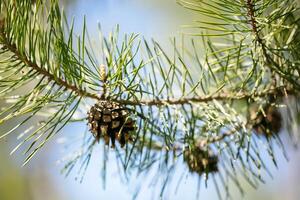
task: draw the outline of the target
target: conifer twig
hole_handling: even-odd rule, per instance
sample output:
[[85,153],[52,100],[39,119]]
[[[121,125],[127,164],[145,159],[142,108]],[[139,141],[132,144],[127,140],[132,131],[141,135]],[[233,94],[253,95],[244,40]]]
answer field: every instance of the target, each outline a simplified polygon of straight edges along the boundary
[[[282,94],[283,87],[278,87],[273,89],[269,89],[252,94],[250,93],[244,93],[240,92],[236,94],[232,94],[220,93],[213,95],[208,95],[196,97],[186,97],[175,99],[177,98],[169,99],[159,99],[147,100],[141,99],[140,101],[124,100],[117,99],[113,101],[126,105],[131,105],[135,106],[139,105],[152,106],[175,105],[180,105],[192,103],[208,102],[214,100],[218,100],[222,101],[229,100],[239,100],[265,96]],[[57,78],[46,70],[42,68],[32,61],[25,55],[21,54],[16,47],[16,45],[10,42],[3,31],[0,31],[1,41],[3,47],[1,48],[7,49],[13,53],[16,57],[41,75],[46,77],[50,80],[54,81],[57,85],[62,86],[71,91],[74,92],[80,96],[85,97],[91,98],[97,100],[103,100],[104,96],[103,96],[106,92],[106,87],[104,82],[104,89],[103,93],[100,97],[97,95],[77,87],[76,85],[72,85],[60,78]],[[292,90],[286,90],[287,94],[292,94],[295,92]]]

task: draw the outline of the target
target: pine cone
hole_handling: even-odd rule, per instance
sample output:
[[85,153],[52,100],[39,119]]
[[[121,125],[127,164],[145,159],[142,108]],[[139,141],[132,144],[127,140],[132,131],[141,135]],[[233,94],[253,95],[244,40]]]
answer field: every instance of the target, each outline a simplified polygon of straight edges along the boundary
[[212,154],[212,152],[207,150],[203,150],[201,147],[195,146],[191,148],[186,147],[183,154],[184,161],[186,162],[188,167],[191,172],[195,172],[200,175],[201,175],[205,172],[206,173],[210,173],[217,172],[218,170],[217,163],[218,165],[218,160],[217,156]]
[[255,120],[253,127],[255,131],[259,134],[264,134],[262,135],[270,136],[274,134],[278,134],[280,132],[282,125],[282,117],[280,113],[275,106],[268,105],[266,107],[265,105],[264,112],[266,113],[262,113],[261,110],[254,119],[254,122]]
[[93,106],[88,113],[88,124],[93,135],[99,142],[100,137],[104,138],[106,144],[109,145],[109,142],[111,139],[112,147],[115,147],[115,140],[117,139],[122,147],[127,143],[133,139],[130,132],[135,130],[135,123],[129,116],[129,112],[126,108],[115,102],[107,101],[100,101]]

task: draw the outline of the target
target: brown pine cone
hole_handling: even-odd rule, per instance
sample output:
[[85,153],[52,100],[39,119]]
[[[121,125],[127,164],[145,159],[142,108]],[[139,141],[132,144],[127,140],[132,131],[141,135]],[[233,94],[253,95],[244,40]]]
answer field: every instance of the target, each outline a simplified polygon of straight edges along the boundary
[[100,101],[93,106],[88,113],[88,124],[93,135],[99,142],[100,137],[104,138],[106,144],[109,145],[110,140],[113,148],[115,146],[115,140],[118,140],[122,148],[126,143],[133,140],[133,139],[130,133],[135,130],[135,123],[129,116],[129,110],[126,108],[115,102],[109,101]]

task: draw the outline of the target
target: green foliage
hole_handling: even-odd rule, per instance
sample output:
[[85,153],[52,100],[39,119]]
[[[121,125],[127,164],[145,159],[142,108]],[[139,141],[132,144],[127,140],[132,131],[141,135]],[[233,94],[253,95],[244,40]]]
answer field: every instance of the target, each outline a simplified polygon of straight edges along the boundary
[[[290,95],[297,95],[300,88],[299,48],[298,7],[295,0],[201,0],[179,0],[180,5],[196,12],[213,20],[197,21],[190,27],[196,30],[187,47],[180,46],[175,37],[172,42],[173,48],[171,52],[164,50],[157,42],[144,40],[135,34],[126,35],[120,40],[118,28],[107,38],[103,37],[100,30],[99,44],[102,54],[97,56],[91,46],[89,37],[84,23],[81,36],[74,36],[74,25],[66,21],[57,1],[53,0],[46,4],[41,1],[21,0],[10,1],[0,0],[1,17],[0,22],[0,73],[0,97],[3,101],[0,124],[3,126],[12,119],[20,121],[0,136],[4,138],[13,133],[20,132],[21,143],[12,151],[17,151],[20,146],[27,145],[24,165],[55,135],[71,122],[85,121],[86,115],[78,112],[99,100],[114,101],[126,106],[132,111],[132,117],[136,120],[137,128],[134,142],[123,149],[116,148],[116,154],[126,172],[137,169],[146,174],[151,167],[158,163],[166,169],[172,169],[186,146],[193,148],[196,140],[202,148],[211,148],[219,157],[221,168],[217,174],[228,196],[228,181],[233,182],[242,193],[237,175],[239,173],[254,187],[263,180],[261,174],[269,171],[260,154],[257,144],[262,143],[276,166],[273,150],[273,142],[283,148],[279,135],[274,133],[264,138],[254,134],[253,127],[258,124],[258,115],[269,114],[265,112],[269,106],[278,107],[279,100]],[[90,134],[85,140],[81,153],[76,155],[66,166],[64,170],[69,173],[76,163],[83,160],[82,168],[88,165],[95,142]],[[205,47],[205,56],[199,55],[199,46]],[[162,194],[168,182],[165,181],[162,188]],[[167,179],[174,170],[170,170],[166,175]],[[33,126],[28,128],[26,125],[34,122]],[[206,171],[206,178],[211,175]],[[44,119],[37,117],[42,114]]]

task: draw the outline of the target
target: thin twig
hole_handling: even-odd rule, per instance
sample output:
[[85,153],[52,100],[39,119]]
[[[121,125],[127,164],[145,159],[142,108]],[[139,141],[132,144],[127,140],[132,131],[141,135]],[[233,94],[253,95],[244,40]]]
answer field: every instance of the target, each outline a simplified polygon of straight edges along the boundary
[[[227,100],[234,100],[253,99],[259,97],[263,97],[271,95],[277,95],[282,96],[284,87],[282,86],[283,87],[279,87],[272,89],[267,89],[263,91],[254,93],[241,92],[234,94],[228,94],[224,93],[215,95],[210,95],[194,97],[181,98],[177,99],[160,99],[142,100],[138,101],[124,100],[113,100],[115,101],[122,104],[127,105],[142,105],[153,106],[174,105],[180,105],[194,103],[208,102],[214,100],[218,100],[222,101]],[[295,91],[290,90],[286,89],[287,93],[290,94],[295,94]]]
[[288,76],[288,75],[279,64],[275,62],[271,56],[267,53],[267,47],[264,42],[262,38],[260,37],[257,22],[255,15],[255,4],[253,0],[247,0],[246,6],[247,6],[248,13],[247,13],[250,19],[249,22],[252,28],[252,31],[255,36],[257,43],[261,46],[263,55],[265,57],[266,63],[266,64],[272,72],[274,72],[289,82],[293,84],[293,86],[300,90],[300,86],[299,82],[298,82],[292,78],[289,78],[294,75],[292,74],[288,74],[292,76]]

